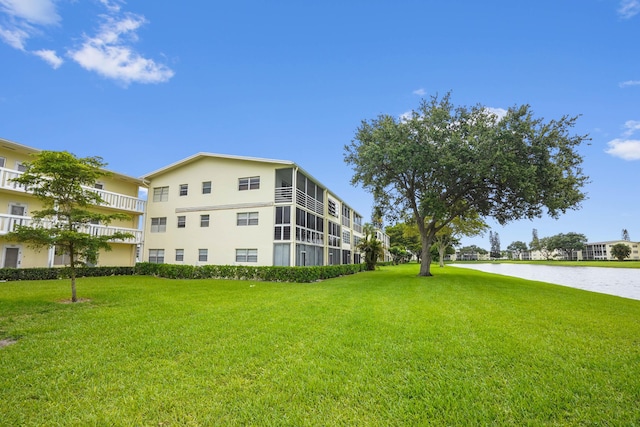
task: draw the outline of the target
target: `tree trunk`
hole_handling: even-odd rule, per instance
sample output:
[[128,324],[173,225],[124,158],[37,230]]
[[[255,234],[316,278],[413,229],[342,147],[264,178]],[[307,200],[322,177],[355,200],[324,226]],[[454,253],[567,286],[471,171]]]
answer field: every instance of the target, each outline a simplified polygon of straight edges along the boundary
[[439,253],[439,265],[440,267],[444,267],[444,258],[446,250],[446,246],[444,245],[439,245],[438,249]]
[[422,259],[420,267],[420,271],[419,276],[432,276],[430,269],[431,261],[432,261],[430,249],[431,247],[433,238],[427,235],[421,236],[422,244],[422,253],[421,257]]
[[71,283],[72,297],[71,301],[74,303],[77,302],[76,287],[76,281],[75,260],[73,246],[71,246],[70,249],[70,273]]
[[72,269],[71,274],[71,280],[72,298],[72,302],[77,302],[76,287],[76,280],[75,273],[74,269]]

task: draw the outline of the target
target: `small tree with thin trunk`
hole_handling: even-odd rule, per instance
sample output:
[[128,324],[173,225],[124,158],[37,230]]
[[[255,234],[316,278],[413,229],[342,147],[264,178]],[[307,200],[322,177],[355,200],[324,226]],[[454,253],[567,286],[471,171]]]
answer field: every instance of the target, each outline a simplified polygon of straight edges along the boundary
[[131,218],[124,214],[104,214],[96,211],[94,207],[107,204],[93,188],[97,180],[110,174],[102,168],[106,165],[100,157],[78,158],[69,152],[42,151],[35,155],[32,161],[26,162],[24,174],[12,180],[24,186],[26,190],[42,201],[43,208],[32,212],[32,221],[31,225],[17,226],[15,230],[7,234],[6,239],[26,243],[36,249],[53,247],[69,256],[69,269],[73,302],[77,302],[76,285],[76,267],[97,263],[99,250],[111,250],[109,242],[128,239],[134,236],[130,233],[116,232],[106,235],[94,235],[88,232],[91,224],[99,223],[107,226],[112,220]]

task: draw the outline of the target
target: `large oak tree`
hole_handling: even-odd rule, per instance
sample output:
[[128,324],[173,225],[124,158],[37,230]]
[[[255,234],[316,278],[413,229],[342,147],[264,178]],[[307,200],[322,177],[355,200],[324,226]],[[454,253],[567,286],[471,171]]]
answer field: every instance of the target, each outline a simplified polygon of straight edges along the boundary
[[353,167],[352,183],[361,185],[373,194],[377,206],[391,219],[410,214],[417,220],[422,246],[421,276],[430,276],[430,249],[437,232],[457,218],[465,219],[471,212],[484,217],[493,217],[500,225],[518,219],[539,217],[546,213],[554,218],[570,209],[576,209],[585,196],[581,189],[587,180],[581,168],[582,158],[577,149],[587,136],[569,134],[578,118],[565,116],[557,120],[545,121],[534,116],[528,105],[511,107],[502,119],[481,105],[454,107],[448,94],[443,97],[435,96],[422,102],[410,115],[397,118],[386,114],[361,123],[352,142],[345,146],[345,161]]

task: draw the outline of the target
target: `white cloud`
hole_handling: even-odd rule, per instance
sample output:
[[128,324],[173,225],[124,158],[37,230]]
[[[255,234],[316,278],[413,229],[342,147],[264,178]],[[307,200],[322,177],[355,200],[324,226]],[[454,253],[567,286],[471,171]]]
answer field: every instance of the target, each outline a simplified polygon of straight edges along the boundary
[[626,137],[630,136],[637,131],[640,131],[640,121],[628,120],[630,121],[625,122],[624,126],[626,130],[623,134]]
[[608,143],[610,148],[605,152],[613,156],[621,158],[625,160],[640,160],[640,140],[632,140],[614,139]]
[[412,93],[419,96],[424,96],[426,94],[426,90],[422,88],[415,90]]
[[640,0],[622,0],[618,9],[618,14],[624,19],[629,19],[640,13]]
[[33,51],[33,54],[39,57],[47,62],[55,69],[59,68],[63,63],[63,59],[58,56],[54,50],[50,50],[42,49],[43,50]]
[[99,0],[102,5],[106,8],[112,13],[116,13],[120,12],[121,7],[120,6],[119,1],[113,0],[115,1],[107,0]]
[[0,25],[0,38],[6,43],[12,47],[16,49],[24,51],[26,42],[30,36],[28,32],[24,30],[14,26],[11,28],[5,28]]
[[628,80],[630,81],[626,81],[619,84],[620,87],[625,88],[623,87],[635,86],[640,85],[640,80]]
[[143,57],[128,44],[137,40],[136,32],[146,21],[142,16],[131,14],[125,14],[122,18],[106,17],[104,23],[95,37],[86,37],[80,48],[68,52],[69,56],[85,69],[96,72],[102,76],[122,82],[126,85],[133,82],[142,83],[158,83],[168,81],[175,73],[165,65],[159,64],[152,60]]
[[402,113],[399,117],[399,121],[402,122],[406,122],[410,120],[413,116],[413,111],[409,111]]
[[[121,6],[125,4],[124,0],[97,0],[106,10],[106,15],[101,15],[103,22],[94,37],[85,36],[82,44],[78,47],[67,51],[68,56],[85,69],[127,84],[134,82],[145,83],[156,83],[168,80],[175,74],[170,68],[151,59],[145,58],[131,46],[137,39],[137,30],[147,22],[143,16],[121,12]],[[54,50],[47,48],[36,50],[27,50],[27,42],[34,36],[43,34],[45,27],[60,24],[61,18],[55,6],[61,0],[0,0],[0,40],[16,49],[35,55],[47,62],[56,70],[65,62]]]
[[0,12],[7,16],[0,23],[0,39],[12,47],[19,50],[25,51],[28,39],[39,32],[38,26],[43,26],[56,25],[61,21],[56,9],[54,0],[0,0]]
[[502,108],[486,107],[485,106],[485,110],[493,114],[497,117],[497,121],[499,121],[506,116],[506,115],[508,111]]
[[0,0],[0,10],[15,18],[25,21],[32,24],[43,25],[51,25],[59,23],[61,17],[57,14],[55,0]]

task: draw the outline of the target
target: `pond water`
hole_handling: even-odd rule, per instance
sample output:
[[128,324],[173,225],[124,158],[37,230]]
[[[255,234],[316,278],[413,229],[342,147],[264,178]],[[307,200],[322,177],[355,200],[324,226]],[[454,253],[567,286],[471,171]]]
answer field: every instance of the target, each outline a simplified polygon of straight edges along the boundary
[[492,273],[572,287],[585,290],[640,300],[640,269],[626,268],[584,267],[560,267],[543,265],[521,264],[483,263],[479,264],[450,264],[455,267],[468,268]]

